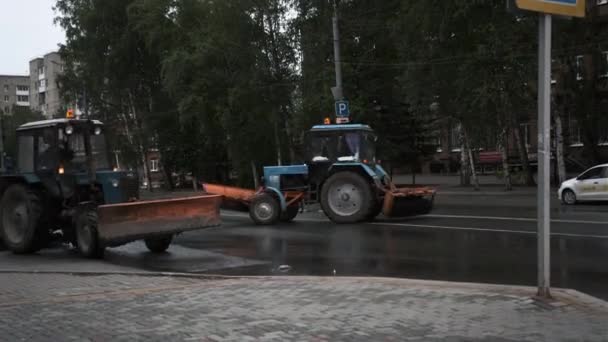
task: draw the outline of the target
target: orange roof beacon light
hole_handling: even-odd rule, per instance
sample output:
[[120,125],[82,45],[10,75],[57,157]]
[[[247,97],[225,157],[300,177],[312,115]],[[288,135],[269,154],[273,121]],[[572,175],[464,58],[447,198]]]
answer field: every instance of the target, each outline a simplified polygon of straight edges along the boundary
[[66,113],[66,118],[69,119],[73,119],[74,117],[74,110],[72,109],[68,109]]
[[324,120],[324,125],[330,125],[331,123],[331,121],[329,117],[326,117]]

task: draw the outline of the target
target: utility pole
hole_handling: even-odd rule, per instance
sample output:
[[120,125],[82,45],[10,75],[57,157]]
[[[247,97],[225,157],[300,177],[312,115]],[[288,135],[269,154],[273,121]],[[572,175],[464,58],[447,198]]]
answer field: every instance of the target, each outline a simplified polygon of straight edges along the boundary
[[4,173],[6,170],[5,171],[4,154],[4,113],[0,113],[0,173]]
[[538,163],[538,190],[537,194],[538,232],[538,296],[544,298],[550,298],[550,148],[551,144],[550,130],[551,62],[552,14],[542,13],[539,19],[539,44],[538,105],[538,151],[537,155]]
[[341,63],[340,44],[339,28],[338,17],[338,10],[337,1],[339,0],[334,0],[334,14],[332,19],[333,27],[334,56],[335,64],[336,86],[332,90],[335,101],[344,100],[342,77]]

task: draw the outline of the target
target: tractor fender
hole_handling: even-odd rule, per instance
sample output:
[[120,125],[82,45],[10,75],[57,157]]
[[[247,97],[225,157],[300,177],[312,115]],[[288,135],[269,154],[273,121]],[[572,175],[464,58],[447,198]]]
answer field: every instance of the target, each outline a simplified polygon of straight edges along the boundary
[[21,175],[5,175],[0,178],[0,197],[3,195],[5,190],[10,186],[14,184],[36,184],[40,182],[40,179],[34,174],[25,174]]
[[381,178],[376,171],[372,169],[369,165],[362,163],[338,163],[340,164],[335,164],[330,167],[329,172],[331,174],[342,171],[348,170],[357,172],[365,176],[378,188],[382,188]]
[[273,187],[265,187],[258,192],[259,193],[267,193],[275,195],[278,199],[280,203],[281,208],[281,212],[282,212],[286,211],[287,207],[287,203],[285,198],[283,194],[277,189]]

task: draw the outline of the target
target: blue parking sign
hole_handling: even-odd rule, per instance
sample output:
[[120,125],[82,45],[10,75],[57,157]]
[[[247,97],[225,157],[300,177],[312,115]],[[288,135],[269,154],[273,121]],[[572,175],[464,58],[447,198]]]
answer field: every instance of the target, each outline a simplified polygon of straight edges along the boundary
[[347,118],[350,116],[349,109],[349,105],[348,101],[336,101],[335,106],[335,113],[337,118]]

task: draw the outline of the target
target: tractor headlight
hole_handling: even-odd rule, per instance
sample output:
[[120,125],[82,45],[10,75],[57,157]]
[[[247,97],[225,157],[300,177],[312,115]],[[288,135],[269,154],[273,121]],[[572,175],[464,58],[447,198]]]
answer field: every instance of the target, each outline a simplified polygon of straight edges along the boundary
[[115,179],[113,179],[111,180],[111,184],[114,188],[118,188],[119,186],[119,181]]
[[102,131],[101,127],[98,126],[94,128],[94,134],[96,135],[100,135]]
[[65,127],[65,131],[66,135],[70,135],[73,134],[74,130],[73,126],[69,125]]

